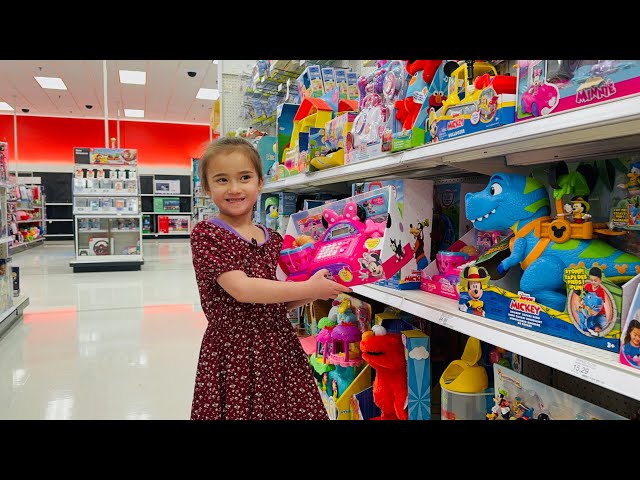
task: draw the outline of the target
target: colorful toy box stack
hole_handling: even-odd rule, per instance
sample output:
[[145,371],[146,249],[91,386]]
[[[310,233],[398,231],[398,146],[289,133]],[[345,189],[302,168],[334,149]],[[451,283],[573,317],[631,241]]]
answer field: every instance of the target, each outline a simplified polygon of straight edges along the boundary
[[516,121],[520,121],[565,111],[627,96],[640,92],[640,60],[518,60],[517,108]]
[[413,258],[412,240],[408,225],[402,218],[394,195],[390,186],[297,213],[291,216],[284,239],[279,261],[278,276],[281,280],[304,281],[321,269],[328,269],[334,280],[348,286],[367,284],[392,277]]
[[352,184],[352,194],[368,192],[381,188],[390,187],[395,195],[399,209],[412,237],[413,254],[411,260],[398,272],[390,278],[378,282],[379,285],[403,290],[420,288],[421,271],[425,269],[430,262],[431,240],[431,228],[433,216],[432,192],[434,187],[432,181],[428,180],[401,179],[397,180],[384,180]]

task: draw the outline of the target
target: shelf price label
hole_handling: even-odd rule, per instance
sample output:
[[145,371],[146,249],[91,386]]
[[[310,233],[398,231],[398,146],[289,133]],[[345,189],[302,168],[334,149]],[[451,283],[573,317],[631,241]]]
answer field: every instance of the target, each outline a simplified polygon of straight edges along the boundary
[[443,326],[447,327],[449,324],[451,320],[452,316],[449,314],[445,312],[442,312],[440,315],[438,322],[439,323]]
[[596,363],[585,359],[577,358],[572,358],[570,365],[570,373],[575,376],[600,385],[605,385],[605,381],[601,377],[601,370]]

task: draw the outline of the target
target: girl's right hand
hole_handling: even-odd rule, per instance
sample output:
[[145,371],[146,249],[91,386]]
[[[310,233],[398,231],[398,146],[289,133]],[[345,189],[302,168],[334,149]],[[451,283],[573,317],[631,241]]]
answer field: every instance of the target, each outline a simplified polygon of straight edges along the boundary
[[330,274],[329,270],[323,269],[317,272],[307,280],[312,286],[313,297],[321,299],[335,299],[338,294],[343,293],[351,293],[352,289],[336,282],[328,278]]

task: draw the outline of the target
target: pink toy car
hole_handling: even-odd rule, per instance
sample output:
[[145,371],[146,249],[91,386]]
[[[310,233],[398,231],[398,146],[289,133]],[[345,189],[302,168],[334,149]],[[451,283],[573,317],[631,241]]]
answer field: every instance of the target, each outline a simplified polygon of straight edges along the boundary
[[558,105],[559,93],[557,89],[554,85],[544,83],[537,86],[532,84],[522,96],[521,101],[521,109],[523,113],[529,113],[536,117],[548,114]]

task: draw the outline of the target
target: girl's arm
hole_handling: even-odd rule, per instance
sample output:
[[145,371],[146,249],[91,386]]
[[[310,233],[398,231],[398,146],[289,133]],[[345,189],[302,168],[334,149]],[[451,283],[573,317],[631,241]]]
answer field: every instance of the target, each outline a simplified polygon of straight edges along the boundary
[[351,289],[325,277],[328,274],[328,270],[320,270],[307,280],[302,282],[285,282],[260,278],[249,277],[241,270],[232,270],[219,275],[216,280],[221,287],[238,302],[245,303],[259,303],[263,304],[286,303],[292,303],[305,304],[312,300],[319,298],[325,299],[334,298],[340,293],[350,293]]

